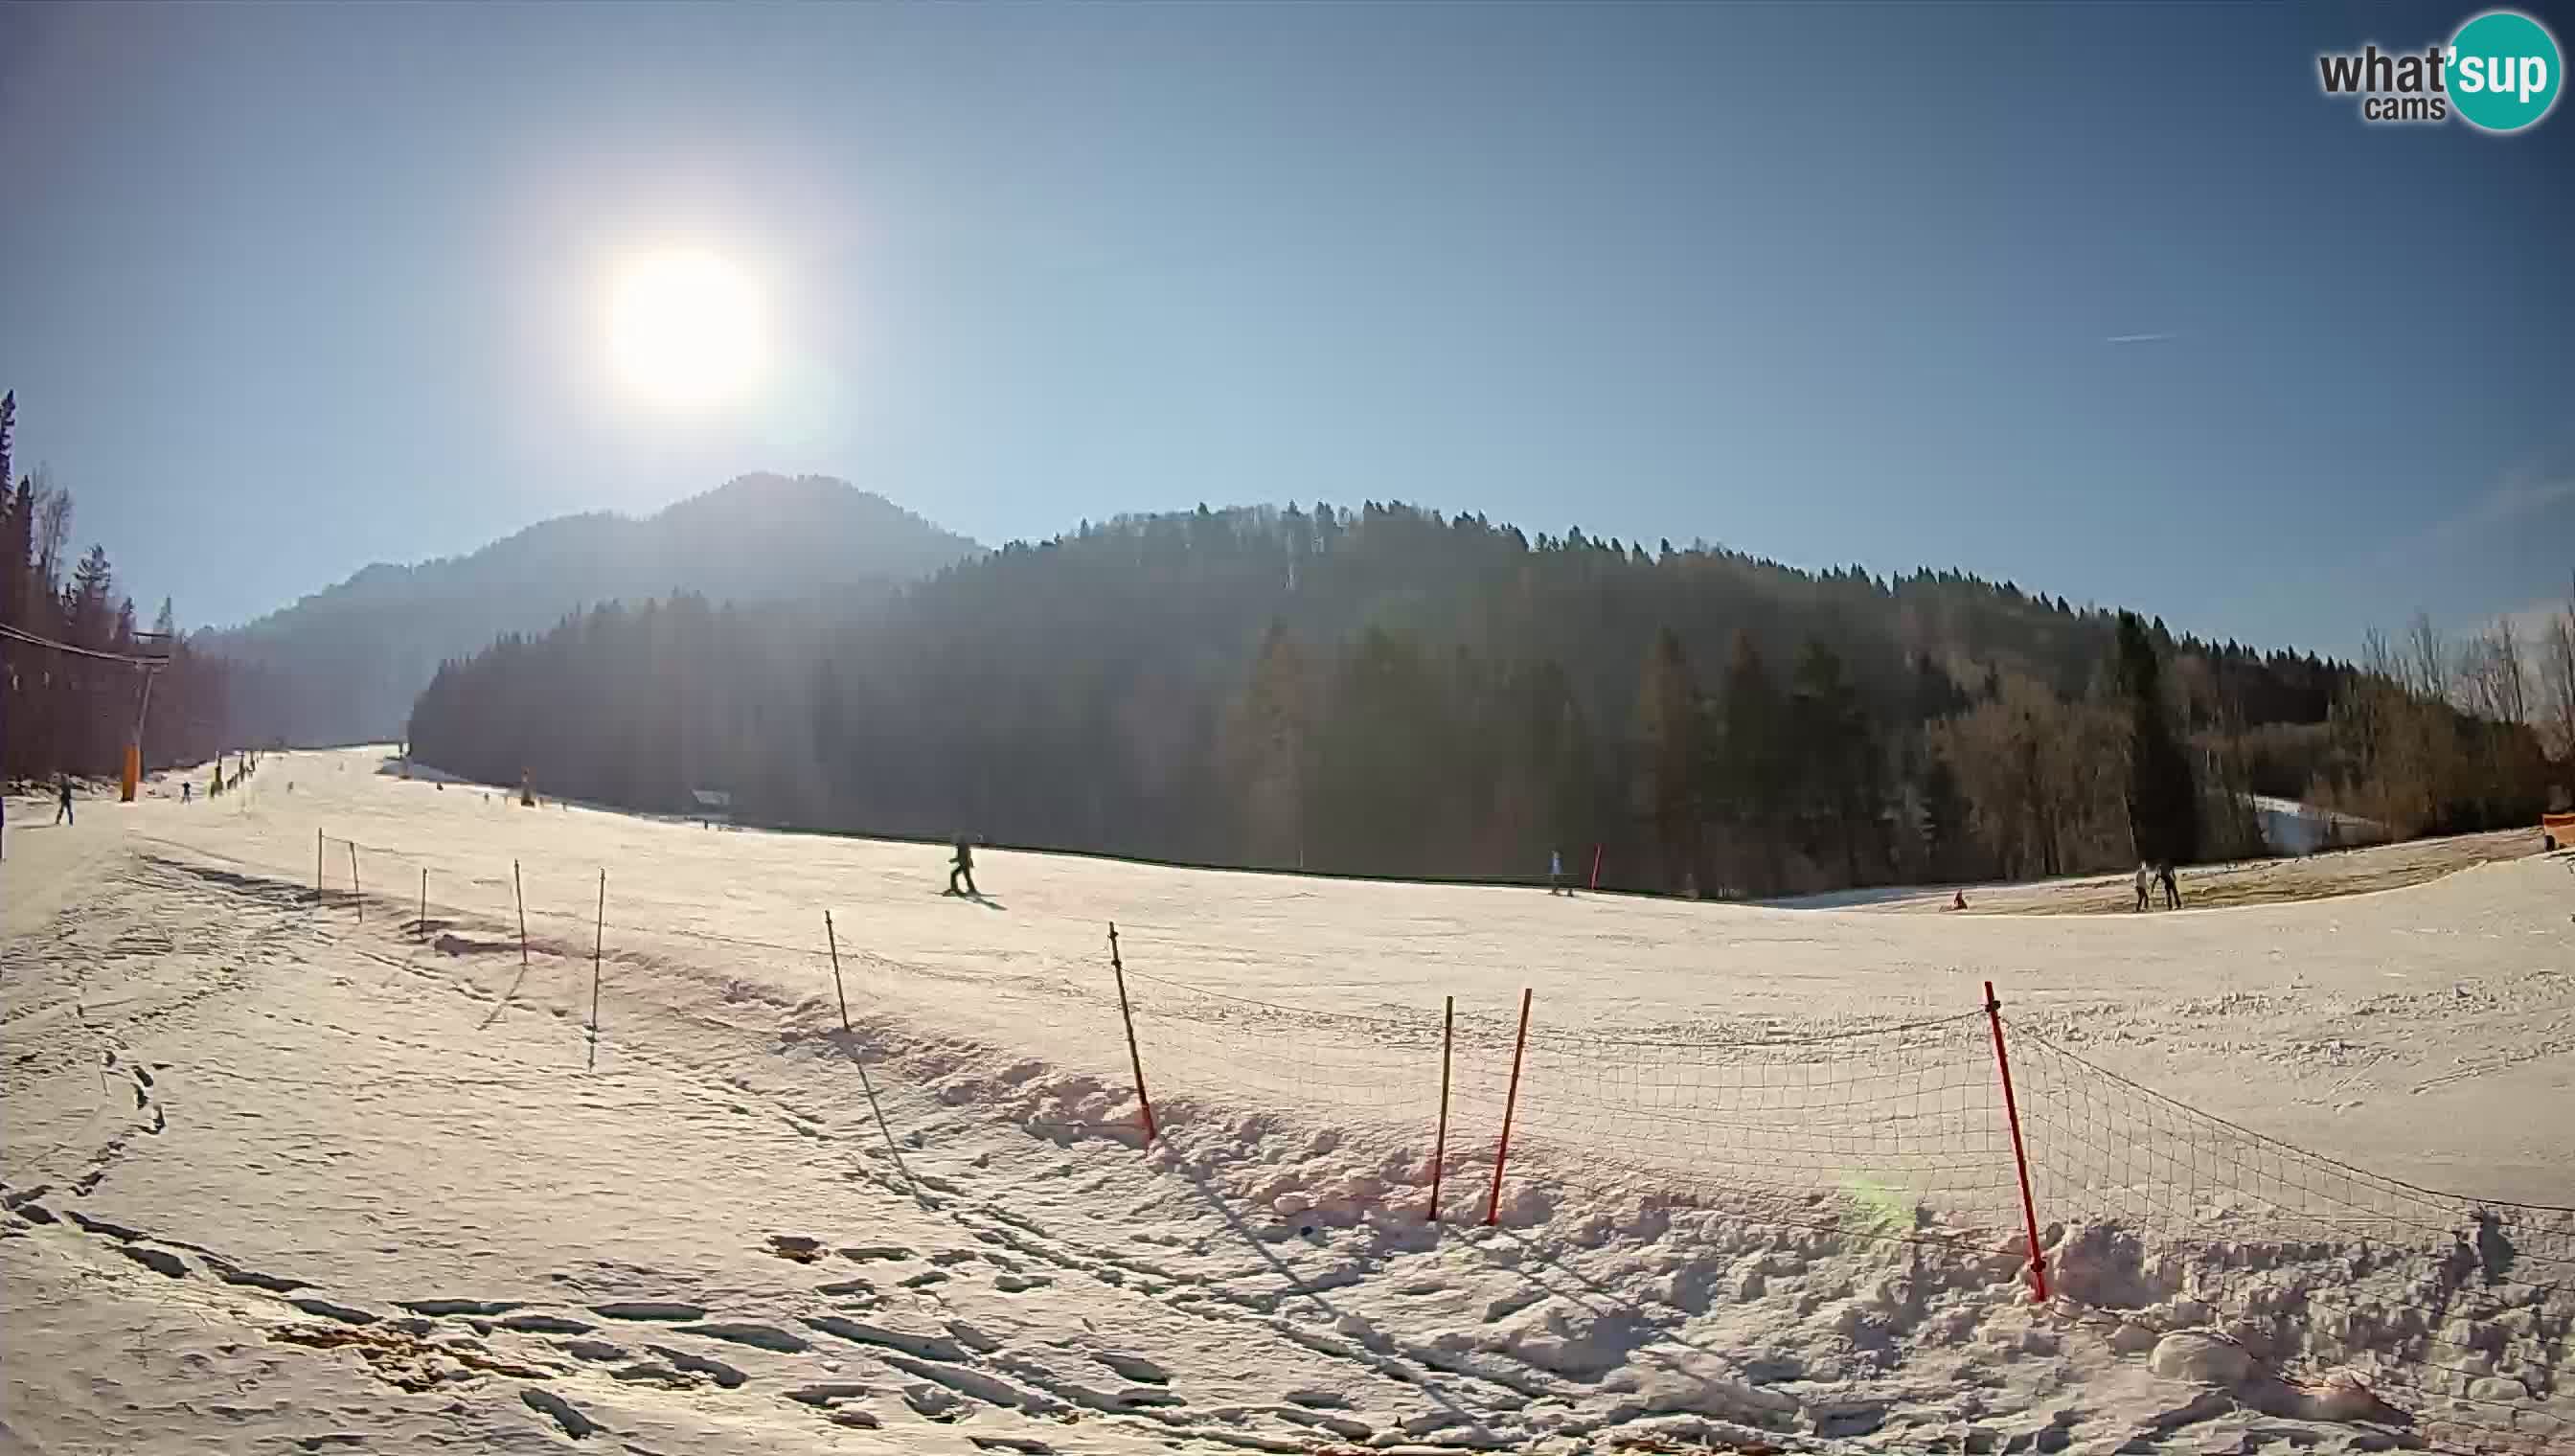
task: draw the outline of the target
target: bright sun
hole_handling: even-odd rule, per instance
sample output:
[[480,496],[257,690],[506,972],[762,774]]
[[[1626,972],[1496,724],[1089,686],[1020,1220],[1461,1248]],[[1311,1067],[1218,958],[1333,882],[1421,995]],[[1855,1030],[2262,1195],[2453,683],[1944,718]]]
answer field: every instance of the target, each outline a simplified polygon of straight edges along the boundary
[[611,347],[617,368],[628,386],[655,403],[674,405],[710,404],[737,396],[750,385],[760,366],[762,353],[757,301],[746,277],[720,259],[702,252],[674,252],[643,258],[628,266],[616,279],[611,305]]

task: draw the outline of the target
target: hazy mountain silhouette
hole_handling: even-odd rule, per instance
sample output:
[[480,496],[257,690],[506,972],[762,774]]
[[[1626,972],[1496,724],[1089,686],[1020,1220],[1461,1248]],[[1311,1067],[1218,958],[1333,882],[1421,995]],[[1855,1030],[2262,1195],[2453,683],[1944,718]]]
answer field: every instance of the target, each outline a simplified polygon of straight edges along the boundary
[[543,632],[588,605],[692,592],[720,602],[818,602],[839,613],[900,583],[929,574],[978,552],[978,545],[838,479],[754,474],[640,520],[599,512],[548,520],[465,556],[406,566],[380,564],[242,628],[206,635],[200,646],[244,663],[248,688],[233,704],[235,729],[257,742],[325,743],[399,738],[416,697],[446,659],[472,656],[505,634]]

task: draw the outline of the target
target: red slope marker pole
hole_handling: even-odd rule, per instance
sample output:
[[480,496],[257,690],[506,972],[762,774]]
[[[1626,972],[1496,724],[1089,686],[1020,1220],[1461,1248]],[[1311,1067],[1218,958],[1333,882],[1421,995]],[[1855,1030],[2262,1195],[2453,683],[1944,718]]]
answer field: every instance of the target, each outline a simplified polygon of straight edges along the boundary
[[1452,994],[1446,998],[1441,1061],[1441,1086],[1430,1181],[1429,1204],[1426,1222],[1433,1224],[1438,1222],[1439,1197],[1450,1088],[1450,1070],[1453,1033],[1454,999]]
[[525,921],[524,898],[519,861],[514,859],[514,895],[517,904],[522,953],[523,969],[527,967],[529,962],[529,954]]
[[1489,1227],[1497,1222],[1499,1197],[1516,1099],[1529,1014],[1531,990],[1524,987],[1510,1080],[1506,1096],[1505,1113],[1500,1130],[1485,1223]]
[[357,920],[363,924],[363,897],[359,874],[355,841],[348,841],[352,873],[353,899]]
[[1589,881],[1589,890],[1596,892],[1599,872],[1601,861],[1602,844],[1596,841],[1594,861]]
[[1123,975],[1123,969],[1116,926],[1112,921],[1109,927],[1110,946],[1124,1024],[1130,1045],[1132,1065],[1148,1144],[1157,1136],[1157,1128],[1141,1064],[1141,1057],[1134,1029],[1131,1009]]
[[2037,1302],[2044,1303],[2049,1299],[2046,1273],[2037,1230],[2027,1161],[1999,1015],[1999,1001],[1994,995],[1992,982],[1985,981],[1985,1009],[1988,1015],[2017,1169],[2024,1214],[2030,1272]]

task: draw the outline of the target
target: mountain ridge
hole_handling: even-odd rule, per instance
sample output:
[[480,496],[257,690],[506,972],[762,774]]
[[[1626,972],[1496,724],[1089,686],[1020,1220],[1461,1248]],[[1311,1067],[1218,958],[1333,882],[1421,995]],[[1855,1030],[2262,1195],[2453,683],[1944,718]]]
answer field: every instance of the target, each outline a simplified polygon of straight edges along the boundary
[[334,742],[399,736],[415,697],[444,660],[473,655],[506,634],[543,632],[568,615],[599,604],[692,592],[713,600],[749,603],[866,597],[979,554],[980,545],[836,477],[752,473],[639,518],[608,511],[580,512],[539,521],[470,552],[408,564],[377,562],[248,624],[198,635],[198,646],[244,665],[247,691],[233,707],[236,726],[251,741]]

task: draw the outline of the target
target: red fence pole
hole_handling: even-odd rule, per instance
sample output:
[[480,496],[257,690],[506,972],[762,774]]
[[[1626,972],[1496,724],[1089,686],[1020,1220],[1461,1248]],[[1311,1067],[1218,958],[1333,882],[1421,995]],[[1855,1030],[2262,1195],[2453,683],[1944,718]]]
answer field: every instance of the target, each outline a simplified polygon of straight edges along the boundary
[[318,907],[323,897],[325,835],[322,829],[317,825],[316,844],[316,887],[315,902]]
[[529,954],[525,921],[523,886],[521,880],[519,861],[514,859],[514,897],[517,904],[522,951],[523,969],[527,967],[529,960]]
[[1485,1223],[1488,1227],[1497,1221],[1498,1203],[1515,1103],[1529,1014],[1531,990],[1524,988],[1504,1115],[1500,1131]]
[[419,937],[426,938],[426,889],[428,872],[425,865],[421,871],[420,905],[419,916],[415,929]]
[[2024,1214],[2030,1272],[2037,1301],[2045,1304],[2049,1298],[2046,1274],[2035,1217],[2028,1166],[1999,1014],[1999,1002],[1994,994],[1992,981],[1985,981],[1985,1007],[1988,1016],[2017,1169]]
[[1156,1124],[1141,1064],[1141,1057],[1134,1029],[1131,1009],[1125,985],[1116,926],[1111,921],[1109,933],[1113,964],[1121,1005],[1122,1015],[1131,1052],[1131,1062],[1143,1115],[1146,1137],[1149,1144],[1157,1134]]
[[1601,859],[1602,844],[1595,841],[1595,855],[1589,882],[1589,889],[1596,892]]
[[358,921],[363,923],[363,898],[358,869],[358,858],[354,841],[348,841],[352,873],[353,899]]
[[1450,1066],[1453,1035],[1454,995],[1446,997],[1441,1064],[1441,1087],[1430,1182],[1429,1207],[1426,1221],[1435,1224],[1438,1220],[1439,1197],[1450,1086]]

